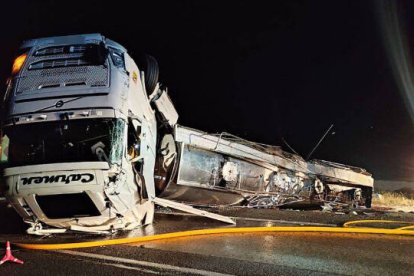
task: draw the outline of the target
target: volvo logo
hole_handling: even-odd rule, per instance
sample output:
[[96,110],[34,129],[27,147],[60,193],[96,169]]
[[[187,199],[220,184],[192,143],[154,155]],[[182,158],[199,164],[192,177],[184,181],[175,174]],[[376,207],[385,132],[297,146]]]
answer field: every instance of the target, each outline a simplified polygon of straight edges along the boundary
[[55,107],[57,108],[61,108],[64,104],[65,103],[61,100],[60,99],[57,103],[56,101]]

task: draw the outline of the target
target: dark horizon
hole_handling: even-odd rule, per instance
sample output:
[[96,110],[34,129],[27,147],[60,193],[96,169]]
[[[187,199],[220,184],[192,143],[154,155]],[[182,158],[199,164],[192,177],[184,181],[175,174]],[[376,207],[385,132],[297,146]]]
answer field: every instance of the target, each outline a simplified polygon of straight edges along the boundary
[[[283,146],[283,138],[302,156],[306,156],[331,124],[335,126],[312,157],[366,168],[377,179],[414,181],[414,132],[413,121],[400,93],[384,45],[384,36],[379,23],[378,6],[374,1],[288,1],[264,2],[238,1],[225,3],[210,1],[160,1],[105,4],[99,1],[68,1],[64,11],[61,7],[63,2],[50,0],[42,2],[19,1],[3,4],[3,11],[7,13],[0,18],[3,28],[0,73],[2,94],[5,90],[4,84],[10,72],[12,60],[22,40],[39,37],[98,32],[122,44],[133,57],[143,52],[149,53],[158,59],[160,67],[160,81],[167,86],[180,117],[179,124],[210,132],[226,131],[253,141]],[[402,0],[398,5],[408,38],[414,22],[408,16],[414,5]]]

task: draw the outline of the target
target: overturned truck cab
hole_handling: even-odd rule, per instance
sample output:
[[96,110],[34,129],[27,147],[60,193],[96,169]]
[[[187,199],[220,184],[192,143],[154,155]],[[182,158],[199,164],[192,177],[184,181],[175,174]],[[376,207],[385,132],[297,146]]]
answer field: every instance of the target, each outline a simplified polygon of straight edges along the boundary
[[103,233],[118,230],[127,230],[153,222],[155,203],[231,223],[231,219],[204,211],[200,212],[187,205],[245,205],[253,207],[270,207],[298,201],[352,202],[352,204],[370,206],[373,183],[373,177],[363,169],[320,160],[308,162],[299,156],[284,151],[277,147],[250,142],[226,133],[214,135],[178,125],[178,115],[166,91],[158,82],[158,67],[154,58],[147,56],[140,58],[137,65],[123,46],[99,34],[89,34],[35,39],[24,42],[14,63],[3,102],[3,119],[1,129],[1,159],[2,176],[0,190],[18,213],[30,226],[28,232],[34,234],[57,233],[69,230]]
[[42,223],[56,227],[70,228],[95,227],[106,230],[130,227],[152,222],[154,204],[148,200],[148,195],[154,195],[153,171],[155,159],[157,126],[154,112],[151,108],[142,80],[143,74],[122,46],[98,34],[91,34],[30,40],[23,44],[13,66],[13,74],[9,81],[4,103],[6,112],[2,128],[2,161],[5,196],[25,221],[32,224],[32,230],[38,230]]

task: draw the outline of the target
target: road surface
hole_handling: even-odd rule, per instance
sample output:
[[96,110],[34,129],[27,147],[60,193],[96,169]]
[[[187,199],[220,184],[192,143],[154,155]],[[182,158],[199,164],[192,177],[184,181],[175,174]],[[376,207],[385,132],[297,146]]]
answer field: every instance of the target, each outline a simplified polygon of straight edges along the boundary
[[[212,275],[216,274],[243,275],[353,275],[357,274],[372,275],[414,275],[414,237],[351,234],[307,233],[263,233],[259,234],[228,234],[182,238],[136,244],[99,247],[73,250],[41,251],[14,249],[12,254],[25,261],[24,265],[5,263],[0,268],[0,275],[143,275],[165,274],[174,275]],[[313,224],[334,225],[350,219],[346,216],[312,211],[301,212],[295,211],[225,209],[222,213],[237,215],[238,224],[248,226]],[[0,232],[0,242],[7,239],[43,243],[90,240],[98,237],[70,235],[46,238],[30,237],[22,233],[24,228],[12,210],[0,205],[0,225],[4,226]],[[156,223],[139,232],[149,234],[180,230],[217,227],[224,227],[224,225],[207,219],[163,212],[156,215]],[[383,214],[370,214],[368,218],[377,217],[414,221],[414,214]],[[137,231],[126,235],[138,235]],[[0,249],[0,254],[4,253],[4,249]],[[361,219],[360,215],[353,219]]]

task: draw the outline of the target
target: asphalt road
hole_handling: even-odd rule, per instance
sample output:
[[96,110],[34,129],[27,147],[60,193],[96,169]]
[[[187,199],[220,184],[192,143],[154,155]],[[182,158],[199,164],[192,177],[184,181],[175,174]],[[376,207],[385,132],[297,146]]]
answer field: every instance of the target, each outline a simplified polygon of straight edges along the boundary
[[37,251],[13,250],[14,255],[25,261],[24,265],[5,263],[0,268],[0,275],[87,275],[174,274],[211,275],[215,273],[238,275],[329,275],[335,274],[348,275],[414,275],[414,238],[361,235],[279,233],[277,234],[262,234],[224,235],[205,237],[181,238],[173,240],[153,242],[142,244],[102,247],[77,250],[49,251]]
[[[414,238],[397,236],[350,234],[306,233],[264,233],[260,234],[231,234],[172,239],[141,244],[110,246],[74,250],[52,251],[38,251],[14,249],[12,254],[25,261],[24,265],[6,263],[0,266],[0,275],[148,275],[158,274],[181,275],[209,275],[220,274],[243,275],[330,275],[334,274],[347,275],[414,275]],[[341,215],[329,215],[319,212],[308,212],[265,210],[222,210],[221,213],[231,213],[239,218],[238,223],[246,225],[286,225],[290,219],[295,224],[317,223],[334,225],[348,219]],[[149,228],[148,234],[160,232],[211,227],[223,227],[223,225],[203,218],[170,214],[158,214],[154,225]],[[72,237],[66,236],[44,238],[28,237],[22,233],[23,227],[11,210],[0,206],[0,234],[0,241],[22,239],[38,242],[53,242],[57,240],[84,240],[81,236]],[[381,214],[366,215],[370,218],[377,216],[381,217],[414,221],[414,214]],[[0,254],[4,254],[4,249],[0,249]],[[362,219],[361,215],[353,219]]]

